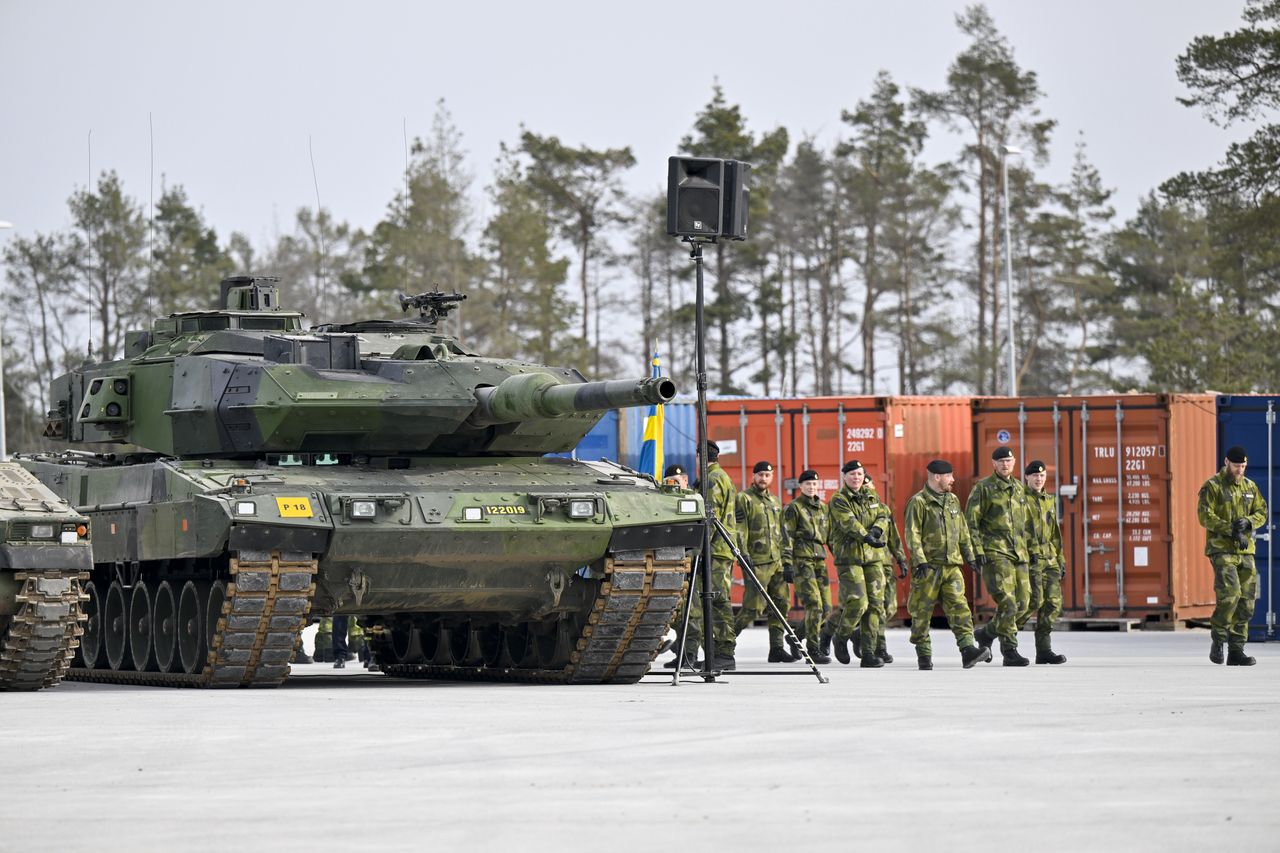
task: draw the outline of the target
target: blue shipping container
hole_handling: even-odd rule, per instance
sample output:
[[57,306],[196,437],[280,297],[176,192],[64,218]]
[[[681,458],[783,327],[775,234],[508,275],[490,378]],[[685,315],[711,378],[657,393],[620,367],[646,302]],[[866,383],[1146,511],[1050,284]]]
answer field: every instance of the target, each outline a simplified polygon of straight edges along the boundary
[[597,461],[603,458],[619,462],[618,430],[619,414],[618,410],[607,410],[603,417],[580,442],[574,451],[546,455],[590,461]]
[[[695,450],[697,430],[697,408],[695,403],[685,402],[677,402],[664,405],[664,467],[673,464],[682,464],[690,474],[690,482],[694,481]],[[621,410],[622,417],[619,423],[618,439],[619,462],[633,469],[638,466],[643,439],[648,407],[636,407]]]
[[1276,434],[1276,416],[1280,409],[1280,396],[1231,395],[1217,397],[1218,439],[1217,462],[1221,463],[1227,448],[1238,444],[1248,452],[1247,476],[1259,485],[1268,504],[1271,517],[1267,528],[1256,532],[1256,562],[1259,575],[1259,597],[1250,625],[1250,640],[1276,639],[1276,611],[1280,606],[1280,592],[1275,589],[1275,549],[1272,542],[1280,510],[1274,496],[1274,487],[1280,484],[1280,435]]

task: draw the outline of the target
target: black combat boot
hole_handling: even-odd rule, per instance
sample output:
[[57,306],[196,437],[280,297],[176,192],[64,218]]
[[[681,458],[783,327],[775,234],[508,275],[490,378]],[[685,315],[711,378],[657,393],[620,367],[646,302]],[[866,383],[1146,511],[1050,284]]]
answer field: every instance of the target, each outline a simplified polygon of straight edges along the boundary
[[1002,645],[1001,650],[1004,666],[1020,667],[1029,665],[1030,661],[1018,652],[1017,647],[1013,645]]
[[[702,663],[696,656],[696,652],[686,651],[682,666],[683,669],[701,669]],[[674,657],[661,665],[665,668],[672,669],[677,667],[678,658]]]
[[1217,640],[1212,640],[1211,649],[1209,656],[1209,660],[1215,664],[1221,664],[1224,662],[1223,643]]
[[307,653],[302,645],[298,645],[292,657],[291,663],[300,664],[310,664],[315,662],[311,655]]
[[346,667],[346,661],[344,657],[340,657],[335,659],[333,665],[333,669],[341,669]]
[[858,658],[862,658],[861,637],[860,632],[855,632],[851,639],[851,648],[853,657]]
[[993,643],[993,636],[989,631],[989,623],[978,627],[974,632],[974,638],[979,647],[990,649]]
[[876,655],[868,653],[864,653],[860,659],[860,668],[880,668],[884,666],[884,662]]
[[789,652],[788,662],[795,662],[803,659],[803,655],[799,643],[789,637],[787,640]]
[[725,655],[717,653],[713,659],[713,670],[722,671],[732,671],[736,669],[736,658],[732,655]]
[[930,654],[918,654],[918,669],[923,670],[932,670],[933,666]]
[[1252,666],[1256,664],[1256,659],[1245,654],[1243,648],[1231,648],[1227,654],[1226,665],[1231,666]]
[[1051,648],[1047,647],[1045,649],[1037,649],[1035,664],[1061,664],[1065,663],[1067,659],[1065,655],[1055,653]]
[[991,660],[991,651],[989,647],[984,647],[979,645],[967,646],[961,650],[962,656],[962,664],[965,669],[972,668],[976,663]]
[[881,644],[877,646],[875,655],[885,664],[889,664],[893,663],[894,659],[892,655],[888,653],[886,645]]
[[819,642],[817,649],[811,642],[806,641],[806,648],[810,659],[816,664],[829,664],[831,661],[831,657],[824,653]]
[[767,659],[769,663],[778,662],[791,662],[794,660],[787,651],[780,647],[778,648],[770,648]]
[[833,636],[824,629],[820,634],[820,638],[819,651],[823,656],[828,657],[828,663],[831,652],[831,648]]
[[837,638],[834,639],[834,653],[836,660],[845,665],[850,664],[851,658],[849,648],[849,641],[846,639]]

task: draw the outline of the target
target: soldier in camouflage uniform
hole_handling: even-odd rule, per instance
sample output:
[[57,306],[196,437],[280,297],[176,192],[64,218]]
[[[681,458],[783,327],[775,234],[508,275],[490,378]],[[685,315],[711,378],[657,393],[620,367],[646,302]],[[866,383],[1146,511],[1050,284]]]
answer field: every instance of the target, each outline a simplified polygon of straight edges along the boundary
[[824,547],[828,539],[829,519],[827,507],[818,496],[820,481],[816,471],[809,469],[801,473],[798,482],[802,494],[787,505],[782,513],[783,543],[782,560],[785,580],[795,583],[795,590],[805,611],[805,644],[810,658],[817,664],[829,663],[830,659],[820,648],[824,617],[823,604],[816,576],[826,573],[825,552]]
[[793,662],[800,656],[785,650],[783,621],[789,609],[790,593],[782,572],[781,559],[782,553],[781,504],[770,490],[774,477],[774,469],[770,462],[760,461],[754,466],[752,486],[736,495],[736,514],[740,550],[750,561],[756,577],[767,592],[767,599],[756,584],[744,577],[745,586],[743,603],[734,621],[735,636],[739,634],[762,615],[767,615],[770,651],[768,657],[769,662]]
[[[877,498],[886,520],[887,543],[884,547],[870,549],[882,569],[883,579],[880,622],[874,653],[886,664],[893,663],[893,656],[887,651],[886,627],[898,610],[897,586],[893,565],[898,567],[897,577],[907,578],[906,556],[898,529],[891,508],[878,497],[869,475],[862,488]],[[861,651],[855,645],[855,652]]]
[[1222,469],[1202,486],[1198,499],[1198,519],[1206,531],[1206,553],[1214,568],[1216,605],[1211,622],[1212,633],[1210,659],[1215,664],[1223,664],[1223,643],[1227,644],[1226,665],[1251,667],[1257,661],[1243,652],[1248,636],[1248,625],[1257,599],[1258,577],[1255,561],[1256,546],[1253,531],[1265,527],[1269,518],[1268,507],[1256,483],[1246,477],[1247,455],[1244,447],[1234,446],[1227,450]]
[[973,620],[965,594],[961,566],[964,561],[972,563],[974,555],[969,530],[957,499],[951,492],[954,479],[952,466],[944,460],[933,460],[927,467],[928,475],[925,486],[908,501],[904,518],[904,535],[913,572],[907,608],[912,620],[910,640],[916,649],[920,670],[932,670],[930,622],[934,606],[940,600],[962,655],[962,663],[966,669],[991,658],[990,648],[977,645],[973,633]]
[[[712,667],[719,670],[733,670],[736,666],[735,655],[736,637],[730,594],[732,582],[733,553],[729,543],[713,530],[712,549],[713,622],[712,631],[715,654]],[[736,542],[736,490],[730,477],[718,464],[719,447],[716,442],[708,440],[705,445],[707,456],[708,499],[714,515],[721,523],[730,537]],[[695,665],[696,648],[702,643],[703,629],[703,609],[701,605],[701,570],[694,579],[693,605],[688,620],[688,634],[685,640],[686,664]],[[683,614],[677,617],[677,625],[683,624]],[[673,660],[664,666],[676,666]]]
[[821,648],[824,653],[834,639],[835,658],[842,664],[850,664],[849,640],[856,634],[860,636],[860,647],[866,651],[861,655],[861,666],[869,668],[881,667],[884,663],[873,653],[879,629],[882,594],[882,577],[878,559],[869,551],[885,543],[885,518],[875,494],[863,491],[865,468],[855,459],[842,466],[842,485],[827,502],[830,522],[829,541],[839,580],[839,604],[823,627]]
[[1030,558],[1030,600],[1026,610],[1019,617],[1017,628],[1021,631],[1032,615],[1036,616],[1036,664],[1061,664],[1066,662],[1066,656],[1053,652],[1050,637],[1054,623],[1061,615],[1063,606],[1062,580],[1065,576],[1065,560],[1063,552],[1061,530],[1058,518],[1056,496],[1044,490],[1048,470],[1041,460],[1033,460],[1025,469],[1028,516],[1027,541]]
[[1001,445],[992,454],[994,473],[975,484],[968,498],[966,513],[975,552],[975,566],[981,573],[983,581],[995,601],[997,610],[991,624],[978,631],[975,637],[981,646],[989,647],[995,638],[999,638],[1004,666],[1026,666],[1031,662],[1017,651],[1017,620],[1028,604],[1030,597],[1029,555],[1026,542],[1027,510],[1025,491],[1020,481],[1012,476],[1015,461],[1012,449]]

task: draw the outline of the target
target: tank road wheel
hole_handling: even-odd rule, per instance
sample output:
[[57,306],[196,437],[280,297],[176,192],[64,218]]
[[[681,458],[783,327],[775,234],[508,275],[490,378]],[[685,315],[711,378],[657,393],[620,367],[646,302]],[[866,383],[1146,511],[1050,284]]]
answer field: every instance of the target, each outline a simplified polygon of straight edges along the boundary
[[497,624],[482,627],[476,631],[478,637],[482,660],[482,665],[487,667],[510,666],[510,664],[503,664],[502,660],[504,656],[505,646],[503,639],[503,629]]
[[156,671],[155,657],[152,638],[154,634],[153,617],[154,612],[151,593],[145,582],[140,580],[133,587],[129,610],[129,647],[134,670],[139,672]]
[[501,649],[497,665],[503,668],[518,667],[526,668],[536,666],[536,658],[533,637],[527,624],[522,624],[501,628]]
[[206,649],[210,649],[214,638],[218,631],[219,622],[222,618],[223,606],[226,600],[226,586],[224,582],[219,580],[212,583],[208,591],[204,612],[204,627],[203,644]]
[[574,639],[580,632],[572,628],[568,619],[563,618],[556,621],[551,630],[535,637],[538,668],[560,670],[568,665],[574,645]]
[[453,639],[454,635],[443,619],[428,631],[421,634],[423,642],[424,653],[429,663],[434,666],[450,667],[455,665],[455,658],[453,652]]
[[387,632],[391,657],[395,664],[412,665],[426,663],[427,657],[424,652],[421,631],[411,623],[405,622],[395,622]]
[[113,581],[108,588],[103,613],[103,638],[107,664],[111,670],[118,671],[125,665],[127,657],[129,634],[127,599],[123,587],[119,581]]
[[169,581],[163,581],[157,587],[152,597],[153,618],[152,623],[152,639],[156,668],[162,672],[170,672],[174,670],[177,646],[177,604],[173,588]]
[[194,581],[188,581],[183,584],[179,597],[177,617],[177,640],[181,671],[188,674],[197,674],[203,670],[207,660],[207,645],[204,627],[203,610],[206,594]]
[[463,666],[480,666],[484,661],[484,654],[480,637],[480,633],[469,621],[454,627],[451,632],[450,646],[451,656],[456,665]]
[[83,610],[86,616],[79,648],[76,655],[76,666],[91,669],[95,668],[102,659],[102,601],[97,587],[91,580],[84,584],[83,592],[87,597],[83,604]]

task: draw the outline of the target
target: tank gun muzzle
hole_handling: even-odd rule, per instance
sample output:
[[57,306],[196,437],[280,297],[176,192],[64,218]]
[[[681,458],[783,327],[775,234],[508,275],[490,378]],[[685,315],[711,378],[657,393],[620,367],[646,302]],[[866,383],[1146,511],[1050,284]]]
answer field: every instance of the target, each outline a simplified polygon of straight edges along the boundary
[[470,420],[473,425],[481,426],[546,418],[559,418],[571,413],[594,411],[668,403],[676,396],[675,383],[668,377],[649,377],[638,380],[614,380],[577,383],[562,383],[547,373],[528,373],[509,377],[500,384],[476,389],[477,407]]

